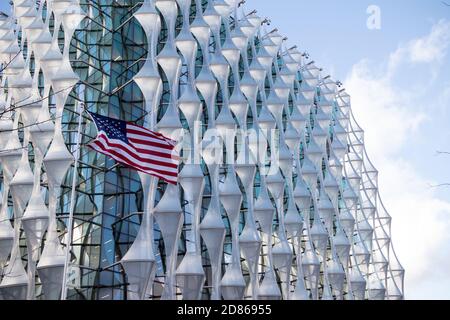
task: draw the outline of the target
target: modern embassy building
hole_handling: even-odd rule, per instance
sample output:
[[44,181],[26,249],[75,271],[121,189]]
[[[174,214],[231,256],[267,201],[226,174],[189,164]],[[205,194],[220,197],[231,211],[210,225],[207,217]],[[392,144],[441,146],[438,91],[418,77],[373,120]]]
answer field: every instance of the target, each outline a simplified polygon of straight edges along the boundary
[[[269,26],[270,22],[233,0],[13,0],[10,12],[0,15],[0,57],[1,63],[0,108],[0,298],[5,299],[330,299],[404,299],[404,272],[391,243],[391,218],[381,202],[377,184],[377,171],[366,154],[363,131],[353,117],[350,98],[340,83],[323,74],[305,52],[287,46],[285,38]],[[96,130],[84,109],[151,128],[180,142],[179,151],[183,161],[176,186],[121,165],[86,146],[96,135]]]

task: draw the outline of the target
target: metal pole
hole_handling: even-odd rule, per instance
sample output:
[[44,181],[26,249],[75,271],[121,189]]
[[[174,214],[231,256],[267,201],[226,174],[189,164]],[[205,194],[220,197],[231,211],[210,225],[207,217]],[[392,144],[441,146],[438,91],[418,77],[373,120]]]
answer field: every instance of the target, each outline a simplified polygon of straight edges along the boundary
[[76,192],[77,175],[80,152],[81,138],[82,118],[83,120],[82,113],[84,110],[82,103],[78,103],[78,110],[79,118],[78,125],[77,138],[75,154],[75,160],[73,173],[72,184],[71,197],[70,208],[67,227],[67,243],[66,247],[63,280],[61,294],[61,300],[66,300],[67,296],[67,275],[69,266],[70,258],[70,252],[72,244],[73,226],[73,218],[75,206]]

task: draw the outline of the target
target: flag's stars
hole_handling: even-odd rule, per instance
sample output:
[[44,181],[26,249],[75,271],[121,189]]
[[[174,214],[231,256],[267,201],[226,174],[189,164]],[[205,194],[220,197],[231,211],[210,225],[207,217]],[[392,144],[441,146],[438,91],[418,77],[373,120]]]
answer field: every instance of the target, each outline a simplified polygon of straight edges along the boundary
[[128,143],[126,132],[126,122],[118,120],[113,119],[109,119],[105,117],[95,114],[93,114],[93,118],[97,126],[99,131],[103,131],[109,139],[119,140],[123,142]]

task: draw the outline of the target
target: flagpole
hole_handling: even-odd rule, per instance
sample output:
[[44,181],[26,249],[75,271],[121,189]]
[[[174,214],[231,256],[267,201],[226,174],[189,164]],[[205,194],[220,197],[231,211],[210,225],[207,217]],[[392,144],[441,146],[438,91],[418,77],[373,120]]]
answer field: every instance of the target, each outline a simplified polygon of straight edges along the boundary
[[61,294],[61,300],[66,300],[67,296],[67,281],[68,279],[67,275],[69,266],[70,258],[70,253],[72,244],[73,228],[73,218],[75,206],[76,194],[76,189],[78,166],[80,154],[81,138],[82,119],[82,114],[84,110],[83,103],[78,103],[78,107],[77,109],[79,116],[77,136],[75,155],[75,160],[72,181],[71,199],[70,204],[70,208],[67,226],[67,242],[65,254],[64,271],[63,276],[63,280]]

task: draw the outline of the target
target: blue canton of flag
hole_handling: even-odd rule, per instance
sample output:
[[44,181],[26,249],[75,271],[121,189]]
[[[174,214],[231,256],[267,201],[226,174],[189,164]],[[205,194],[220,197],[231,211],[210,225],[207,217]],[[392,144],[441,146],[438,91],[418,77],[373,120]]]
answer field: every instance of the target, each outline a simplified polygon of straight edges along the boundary
[[95,123],[98,131],[102,131],[106,134],[109,139],[115,139],[120,140],[126,143],[129,143],[126,132],[126,122],[124,121],[114,119],[89,112]]

